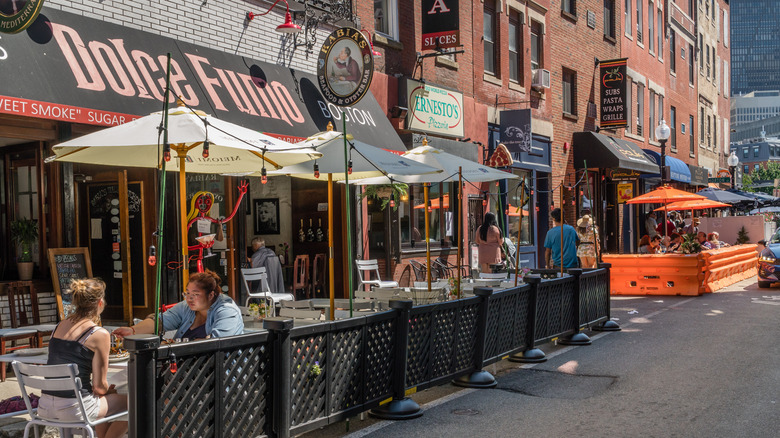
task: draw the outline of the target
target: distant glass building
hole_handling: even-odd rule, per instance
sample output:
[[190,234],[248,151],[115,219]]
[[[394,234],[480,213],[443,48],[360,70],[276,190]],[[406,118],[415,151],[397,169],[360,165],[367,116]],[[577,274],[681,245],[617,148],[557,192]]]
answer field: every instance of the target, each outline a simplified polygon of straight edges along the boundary
[[731,19],[731,92],[734,96],[754,91],[780,90],[780,19],[780,0],[732,0],[730,3]]

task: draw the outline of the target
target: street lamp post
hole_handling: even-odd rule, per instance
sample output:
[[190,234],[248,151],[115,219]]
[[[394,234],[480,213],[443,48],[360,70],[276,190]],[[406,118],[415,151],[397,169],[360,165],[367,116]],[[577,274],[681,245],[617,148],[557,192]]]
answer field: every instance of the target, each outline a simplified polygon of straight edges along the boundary
[[733,190],[735,188],[736,176],[736,169],[739,164],[739,159],[733,149],[727,159],[727,164],[728,164],[731,176],[731,186]]
[[655,134],[656,140],[660,143],[661,147],[660,164],[660,174],[662,185],[666,183],[665,172],[666,164],[665,166],[666,156],[666,143],[669,138],[671,134],[671,129],[662,118],[659,124],[655,129]]

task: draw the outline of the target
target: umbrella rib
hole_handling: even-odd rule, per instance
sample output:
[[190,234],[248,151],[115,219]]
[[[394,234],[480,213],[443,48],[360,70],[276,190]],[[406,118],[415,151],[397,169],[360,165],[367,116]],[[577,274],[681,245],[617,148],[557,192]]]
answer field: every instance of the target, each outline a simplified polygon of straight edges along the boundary
[[272,165],[277,169],[281,169],[283,166],[280,165],[274,161],[269,159],[262,154],[260,154],[254,151],[248,151],[251,153],[262,159],[266,162]]

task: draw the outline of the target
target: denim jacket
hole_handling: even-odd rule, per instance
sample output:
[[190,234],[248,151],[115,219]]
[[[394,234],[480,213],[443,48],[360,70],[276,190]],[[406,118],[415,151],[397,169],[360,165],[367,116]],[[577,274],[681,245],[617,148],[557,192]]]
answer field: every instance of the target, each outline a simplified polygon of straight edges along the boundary
[[[212,338],[216,338],[243,334],[244,326],[240,310],[230,297],[221,293],[217,299],[208,310],[205,326],[206,334]],[[196,313],[190,309],[186,302],[184,301],[178,303],[167,311],[162,315],[163,327],[165,331],[176,330],[175,338],[181,338],[184,333],[190,328],[194,321]]]

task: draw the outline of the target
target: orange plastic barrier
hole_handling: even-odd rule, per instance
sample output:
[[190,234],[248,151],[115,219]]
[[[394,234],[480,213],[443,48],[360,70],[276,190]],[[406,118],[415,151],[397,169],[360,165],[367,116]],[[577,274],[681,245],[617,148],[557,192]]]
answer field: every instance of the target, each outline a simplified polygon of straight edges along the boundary
[[602,258],[604,262],[612,265],[610,272],[611,295],[687,295],[696,296],[704,293],[703,281],[705,277],[703,270],[705,264],[699,254],[637,255],[614,255],[604,254]]
[[713,292],[735,283],[757,275],[757,259],[758,255],[757,250],[757,245],[753,244],[745,244],[713,250],[706,250],[701,253],[704,263],[704,283],[705,292]]

